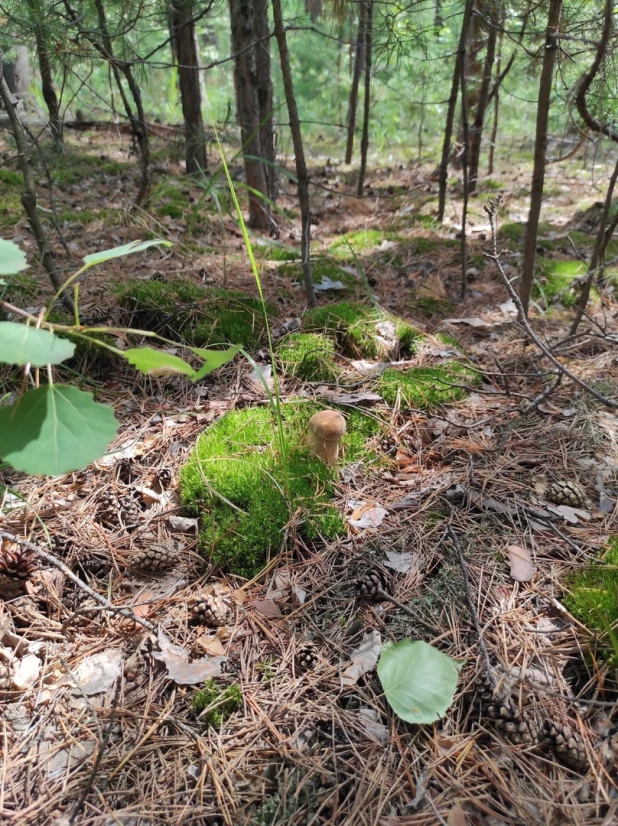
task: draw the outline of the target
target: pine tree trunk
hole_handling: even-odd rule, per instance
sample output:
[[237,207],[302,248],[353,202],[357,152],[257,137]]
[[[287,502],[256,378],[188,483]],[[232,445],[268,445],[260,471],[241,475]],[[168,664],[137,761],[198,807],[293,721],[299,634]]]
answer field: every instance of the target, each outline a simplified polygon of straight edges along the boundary
[[43,9],[39,0],[27,0],[28,7],[32,13],[30,21],[34,35],[41,78],[41,90],[49,113],[49,125],[54,144],[60,148],[63,144],[62,123],[59,104],[54,85],[49,52],[41,19],[43,14]]
[[354,66],[349,101],[347,125],[347,137],[345,157],[345,163],[349,165],[352,161],[353,149],[358,99],[358,93],[361,74],[363,70],[364,60],[366,5],[364,1],[359,4],[359,13],[358,28],[354,58]]
[[467,34],[469,22],[472,11],[474,0],[466,0],[462,21],[457,53],[454,65],[445,126],[439,172],[439,200],[437,221],[444,221],[448,175],[448,166],[451,149],[452,136],[460,82],[461,51],[466,49]]
[[551,98],[554,65],[559,46],[559,41],[553,35],[558,31],[563,0],[550,0],[545,40],[545,47],[539,87],[536,127],[533,174],[532,179],[530,205],[523,257],[521,278],[519,286],[519,296],[526,315],[528,311],[533,281],[539,220],[541,211],[545,174],[549,111]]
[[365,10],[365,63],[363,124],[363,128],[361,142],[361,157],[357,193],[359,197],[362,197],[366,172],[368,150],[371,101],[371,88],[373,17],[373,0],[364,0]]
[[469,192],[473,193],[476,189],[479,167],[482,136],[489,99],[490,88],[497,41],[497,30],[496,26],[491,26],[488,33],[487,42],[487,47],[482,78],[474,120],[470,131],[469,160]]
[[193,0],[172,0],[172,17],[175,46],[178,62],[178,76],[185,131],[185,148],[186,172],[191,175],[207,168],[206,145],[202,115],[199,64],[195,27],[193,20]]
[[[494,170],[494,161],[495,149],[499,120],[499,84],[496,80],[497,85],[494,91],[494,101],[492,126],[488,156],[488,175],[491,176]],[[499,41],[497,58],[496,63],[496,75],[500,77],[502,58],[503,32],[501,31],[499,35]]]
[[311,231],[311,221],[309,187],[309,177],[305,158],[300,121],[294,90],[290,60],[285,31],[280,0],[272,0],[275,35],[279,49],[281,70],[295,155],[298,195],[302,226],[301,249],[302,264],[306,297],[309,305],[313,307],[316,303],[312,274],[310,253]]
[[270,207],[262,196],[268,196],[268,185],[265,165],[262,161],[260,110],[258,95],[259,86],[255,48],[250,48],[255,40],[255,10],[253,0],[230,0],[231,41],[232,53],[236,55],[234,61],[234,74],[237,109],[237,119],[240,126],[243,149],[246,181],[248,189],[249,213],[248,225],[256,229],[265,230],[271,228]]
[[264,168],[267,181],[268,196],[273,202],[277,200],[278,190],[278,184],[276,164],[276,148],[273,115],[274,100],[271,67],[270,44],[270,31],[268,11],[268,0],[254,0],[255,18],[254,33],[257,41],[256,50],[257,89],[259,109],[260,137],[262,156],[265,160]]

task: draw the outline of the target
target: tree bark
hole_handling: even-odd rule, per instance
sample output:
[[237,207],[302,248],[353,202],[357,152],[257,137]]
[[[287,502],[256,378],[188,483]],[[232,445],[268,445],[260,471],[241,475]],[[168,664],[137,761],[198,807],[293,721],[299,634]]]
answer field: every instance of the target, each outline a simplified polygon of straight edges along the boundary
[[351,88],[350,90],[347,125],[347,136],[345,156],[345,163],[350,164],[352,160],[358,98],[358,93],[361,74],[363,70],[364,60],[366,5],[365,0],[361,0],[359,7],[359,12],[358,27],[354,59],[354,63]]
[[361,157],[357,193],[358,197],[362,197],[366,172],[368,151],[371,98],[371,79],[373,35],[373,0],[362,0],[365,6],[365,29],[364,48],[365,62],[363,122],[363,128],[361,142]]
[[172,16],[173,36],[178,63],[178,76],[185,131],[185,158],[187,174],[194,174],[207,169],[207,160],[206,145],[202,115],[202,107],[199,70],[199,61],[195,28],[193,20],[193,0],[172,0]]
[[271,66],[270,43],[270,31],[268,11],[268,0],[254,0],[255,16],[255,23],[254,30],[257,43],[255,47],[256,53],[257,91],[259,108],[260,138],[262,156],[265,160],[264,168],[267,181],[268,196],[274,203],[278,195],[278,179],[276,165],[276,148],[273,112],[274,100]]
[[[494,101],[492,126],[488,156],[488,175],[492,176],[494,169],[494,162],[495,148],[499,119],[499,86],[497,80],[494,89]],[[496,72],[499,78],[501,70],[503,39],[503,32],[501,31],[499,35],[498,51],[496,63]]]
[[297,179],[297,187],[302,226],[301,247],[301,254],[305,291],[308,303],[312,308],[316,303],[312,275],[310,251],[311,231],[311,220],[309,190],[309,177],[305,158],[301,127],[295,95],[290,62],[280,0],[272,0],[275,34],[279,51],[282,76],[293,144],[294,148]]
[[31,12],[31,24],[35,39],[41,80],[41,90],[49,113],[49,125],[54,144],[58,147],[63,146],[62,123],[59,103],[54,86],[49,49],[43,23],[44,10],[39,0],[27,0],[27,4]]
[[[39,252],[42,264],[48,274],[53,287],[57,292],[62,287],[63,281],[50,248],[47,236],[37,210],[37,197],[33,171],[30,161],[30,148],[22,125],[16,110],[18,101],[16,97],[11,93],[5,80],[3,71],[0,71],[0,98],[9,118],[11,129],[18,151],[18,164],[24,180],[24,189],[21,197],[21,201],[28,218]],[[73,313],[74,305],[70,295],[64,294],[62,300],[66,307]],[[0,67],[2,67],[2,54],[0,50]]]
[[528,312],[533,281],[539,221],[541,210],[544,184],[549,113],[554,65],[560,42],[553,36],[558,32],[562,5],[562,0],[550,0],[543,61],[539,86],[536,127],[533,173],[532,179],[530,205],[523,257],[521,278],[518,291],[524,312]]
[[231,42],[232,52],[235,56],[234,63],[234,75],[237,109],[237,119],[240,126],[243,149],[246,182],[248,189],[249,215],[248,224],[255,229],[266,230],[271,227],[270,207],[264,196],[268,197],[268,183],[261,144],[260,109],[258,95],[259,86],[255,48],[250,48],[255,39],[255,10],[253,0],[230,0]]
[[454,67],[448,104],[439,171],[439,200],[437,220],[443,223],[446,203],[446,195],[448,176],[448,166],[451,149],[452,136],[460,82],[460,75],[461,53],[466,47],[467,33],[474,0],[466,0],[463,15],[459,41]]
[[479,167],[482,136],[489,99],[491,81],[497,41],[497,30],[496,26],[490,26],[487,38],[487,47],[482,78],[474,120],[470,133],[469,158],[469,192],[473,193],[476,189]]

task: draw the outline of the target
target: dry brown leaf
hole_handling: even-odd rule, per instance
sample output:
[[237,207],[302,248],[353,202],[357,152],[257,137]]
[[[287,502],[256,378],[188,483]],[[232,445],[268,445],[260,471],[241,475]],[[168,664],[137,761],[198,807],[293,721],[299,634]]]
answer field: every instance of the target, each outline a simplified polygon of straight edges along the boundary
[[228,658],[224,656],[216,656],[208,657],[189,663],[189,653],[181,646],[173,644],[160,629],[158,635],[158,640],[160,651],[152,651],[153,658],[163,663],[167,670],[167,678],[181,685],[192,685],[220,675],[222,663]]
[[351,653],[350,658],[351,662],[344,671],[342,675],[342,684],[348,686],[353,686],[358,682],[359,678],[376,667],[380,654],[382,646],[381,637],[379,632],[375,630],[371,630],[365,637],[364,643],[357,649]]
[[534,574],[534,567],[528,550],[518,545],[508,545],[506,549],[509,558],[510,566],[510,575],[515,581],[524,582],[531,580]]
[[458,804],[447,814],[447,822],[448,826],[467,826],[468,822],[465,813],[462,808]]
[[271,599],[266,599],[262,600],[257,600],[250,604],[256,611],[266,617],[275,618],[281,617],[282,615],[278,605]]
[[215,635],[204,634],[196,639],[196,646],[205,653],[212,656],[225,656],[225,649],[220,638]]

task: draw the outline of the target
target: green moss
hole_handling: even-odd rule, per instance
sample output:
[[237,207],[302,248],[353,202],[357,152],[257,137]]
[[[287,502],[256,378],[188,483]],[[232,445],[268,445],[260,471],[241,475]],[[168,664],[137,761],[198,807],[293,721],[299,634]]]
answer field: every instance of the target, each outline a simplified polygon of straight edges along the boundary
[[205,712],[200,719],[208,727],[220,728],[222,724],[234,713],[242,708],[243,698],[241,687],[237,684],[233,684],[223,689],[218,686],[213,677],[205,682],[203,688],[195,692],[191,702],[193,711],[196,716]]
[[0,168],[0,183],[11,186],[18,187],[23,187],[24,182],[23,179],[23,175],[19,172],[3,168]]
[[253,252],[256,259],[279,261],[291,261],[301,259],[300,250],[280,244],[251,244]]
[[10,303],[22,306],[25,302],[30,303],[39,295],[40,285],[36,278],[27,274],[21,273],[15,275],[2,277],[6,285],[0,285],[0,295]]
[[[612,625],[618,621],[618,537],[612,537],[603,558],[597,563],[567,577],[564,583],[569,592],[562,598],[566,608],[572,613],[574,617],[595,633],[606,634],[608,624]],[[615,651],[610,641],[606,639],[607,654],[618,663],[618,651]]]
[[578,297],[578,291],[572,287],[573,280],[584,276],[587,271],[586,264],[578,260],[545,260],[540,263],[540,277],[534,284],[532,294],[534,298],[543,298],[548,302],[559,299],[562,304],[569,306],[575,303]]
[[277,349],[277,354],[285,373],[307,381],[321,381],[330,382],[336,379],[338,371],[335,361],[335,348],[332,339],[320,334],[306,333],[293,333],[282,340]]
[[[306,445],[308,419],[319,407],[306,403],[289,403],[283,407],[283,424],[287,447],[287,473],[281,458],[276,424],[269,408],[254,408],[229,412],[209,428],[200,438],[192,455],[180,472],[180,499],[189,513],[201,516],[200,547],[213,563],[223,565],[237,574],[250,577],[259,571],[270,555],[278,552],[284,541],[285,529],[293,516],[298,530],[310,540],[320,537],[332,538],[345,532],[345,526],[340,513],[329,504],[334,491],[336,476],[334,468],[327,466],[310,452]],[[379,424],[358,410],[347,414],[347,432],[342,444],[346,462],[367,454],[365,445],[370,433],[378,432]]]
[[487,179],[478,183],[477,190],[480,192],[492,191],[496,191],[504,189],[505,187],[503,183],[499,181],[491,179]]
[[[230,342],[251,349],[258,347],[265,329],[261,302],[237,292],[215,289],[204,288],[188,280],[178,280],[167,283],[151,281],[131,281],[118,285],[113,291],[118,295],[120,305],[130,313],[130,325],[138,328],[156,332],[166,337],[199,346]],[[275,315],[276,311],[272,305],[266,304],[267,313]]]
[[[352,288],[358,284],[357,279],[352,275],[330,259],[326,258],[320,258],[312,262],[312,273],[314,284],[320,284],[324,278],[329,279],[334,282],[339,281],[347,288]],[[303,273],[301,265],[288,263],[280,266],[278,271],[282,274],[291,276],[299,283],[303,284]]]
[[181,219],[184,215],[184,210],[180,207],[174,204],[166,204],[156,209],[158,215],[164,217],[170,217],[173,219]]
[[330,246],[329,250],[336,258],[353,259],[355,255],[362,255],[376,248],[384,241],[401,241],[402,237],[392,232],[372,229],[373,230],[362,230],[347,234],[339,240],[335,242]]
[[73,184],[94,176],[98,177],[105,175],[117,177],[132,168],[132,164],[126,164],[98,156],[70,152],[55,156],[53,164],[50,163],[51,174],[54,182],[59,183]]
[[506,242],[517,244],[523,243],[526,231],[526,224],[522,223],[504,223],[498,227],[498,241],[503,243]]
[[395,324],[398,342],[397,347],[398,354],[403,357],[409,356],[415,351],[416,343],[420,333],[405,321],[376,311],[358,303],[342,301],[311,310],[304,317],[304,325],[307,330],[321,331],[334,338],[344,354],[353,357],[363,356],[373,358],[385,353],[385,346],[379,342],[377,326],[380,322],[390,322]]
[[387,403],[394,405],[398,399],[403,408],[430,411],[444,404],[451,403],[464,397],[466,393],[464,388],[448,386],[452,383],[471,385],[478,382],[477,374],[460,364],[453,362],[442,366],[420,367],[403,370],[388,368],[380,376],[378,382],[378,391]]
[[451,314],[454,310],[453,304],[446,300],[439,299],[429,296],[421,296],[412,302],[413,309],[424,317],[430,318],[436,315],[446,315]]

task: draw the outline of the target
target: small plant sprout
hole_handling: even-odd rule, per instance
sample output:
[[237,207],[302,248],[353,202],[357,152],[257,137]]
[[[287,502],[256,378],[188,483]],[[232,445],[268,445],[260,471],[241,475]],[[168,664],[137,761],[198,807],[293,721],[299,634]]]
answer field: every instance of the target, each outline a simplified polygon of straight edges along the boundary
[[327,409],[314,414],[309,421],[308,426],[310,434],[310,446],[313,452],[328,465],[332,465],[336,463],[339,453],[339,447],[340,441],[346,431],[346,421],[342,414],[332,409]]

